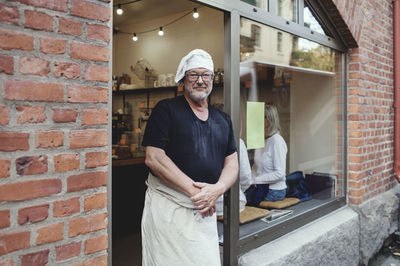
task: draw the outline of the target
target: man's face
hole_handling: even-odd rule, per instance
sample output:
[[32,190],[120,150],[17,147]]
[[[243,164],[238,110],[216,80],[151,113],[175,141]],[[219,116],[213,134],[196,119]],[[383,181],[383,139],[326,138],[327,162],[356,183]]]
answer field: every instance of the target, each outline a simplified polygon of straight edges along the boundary
[[196,102],[200,102],[206,99],[212,90],[213,78],[213,74],[210,70],[203,68],[195,68],[187,71],[185,75],[184,81],[185,91],[187,96],[191,99]]

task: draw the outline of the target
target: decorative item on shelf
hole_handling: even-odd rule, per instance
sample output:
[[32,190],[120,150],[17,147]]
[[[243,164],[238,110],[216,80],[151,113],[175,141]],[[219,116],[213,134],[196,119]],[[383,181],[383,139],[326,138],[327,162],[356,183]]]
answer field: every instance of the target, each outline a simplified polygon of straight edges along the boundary
[[161,87],[165,87],[166,85],[166,76],[165,74],[162,74],[158,75],[158,86]]
[[132,83],[133,87],[129,89],[142,88],[149,88],[154,87],[154,80],[155,82],[157,76],[154,69],[152,67],[146,59],[140,58],[133,67],[133,64],[130,68],[133,73]]
[[215,70],[214,73],[214,78],[213,83],[217,85],[220,83],[220,76],[218,70]]
[[219,85],[223,83],[223,75],[224,77],[223,69],[219,68],[218,69],[214,71],[214,83],[215,85]]
[[118,90],[118,86],[117,77],[115,74],[112,78],[112,91],[116,91]]

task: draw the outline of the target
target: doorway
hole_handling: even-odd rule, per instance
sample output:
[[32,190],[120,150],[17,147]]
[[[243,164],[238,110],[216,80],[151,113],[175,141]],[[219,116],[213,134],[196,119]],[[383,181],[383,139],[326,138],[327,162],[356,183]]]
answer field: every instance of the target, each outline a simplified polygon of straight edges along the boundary
[[122,14],[114,13],[113,26],[113,55],[112,132],[112,263],[117,266],[132,265],[141,265],[141,242],[140,227],[146,188],[145,182],[148,174],[148,170],[144,163],[145,150],[141,143],[147,122],[153,108],[162,99],[175,97],[183,94],[183,88],[177,87],[174,82],[174,77],[181,58],[194,48],[204,49],[212,55],[215,69],[215,77],[212,94],[209,99],[211,105],[223,104],[224,32],[224,13],[188,0],[170,0],[166,6],[164,0],[124,1],[114,1],[114,5],[121,4]]

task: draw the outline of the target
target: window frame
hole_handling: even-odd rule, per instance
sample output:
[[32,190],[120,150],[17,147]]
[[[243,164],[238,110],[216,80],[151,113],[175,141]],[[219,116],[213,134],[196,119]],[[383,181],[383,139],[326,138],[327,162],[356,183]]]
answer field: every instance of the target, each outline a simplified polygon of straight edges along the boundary
[[[297,22],[289,21],[275,14],[276,0],[267,0],[269,10],[264,10],[238,0],[197,0],[196,2],[215,8],[223,10],[225,14],[224,19],[224,70],[225,74],[224,93],[224,111],[231,115],[237,144],[240,123],[239,118],[240,84],[239,80],[240,48],[240,18],[243,17],[314,42],[330,47],[342,53],[342,95],[343,99],[342,112],[342,140],[343,152],[342,161],[344,182],[343,187],[343,196],[323,205],[308,211],[294,218],[279,224],[279,230],[276,226],[239,239],[239,190],[239,185],[237,181],[224,197],[224,218],[224,241],[223,253],[224,265],[237,265],[238,256],[245,253],[285,234],[335,210],[347,204],[346,194],[347,190],[347,119],[347,67],[348,63],[347,48],[339,33],[329,18],[325,16],[326,12],[317,0],[297,0]],[[324,24],[333,35],[333,38],[313,31],[305,27],[303,13],[304,1],[318,14]]]

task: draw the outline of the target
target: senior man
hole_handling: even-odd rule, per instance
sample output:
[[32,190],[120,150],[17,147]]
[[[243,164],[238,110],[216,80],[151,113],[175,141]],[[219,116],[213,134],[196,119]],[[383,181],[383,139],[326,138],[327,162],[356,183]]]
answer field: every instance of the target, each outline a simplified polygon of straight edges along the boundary
[[195,49],[181,59],[175,79],[176,84],[184,85],[184,95],[160,101],[154,109],[148,122],[143,140],[143,146],[146,146],[146,157],[145,162],[150,170],[147,182],[148,186],[142,220],[142,257],[143,265],[161,265],[166,266],[187,265],[220,265],[220,261],[215,211],[215,204],[218,198],[235,182],[238,172],[238,161],[231,120],[228,115],[208,105],[207,98],[212,91],[213,75],[213,62],[211,56],[206,52],[200,49]]

